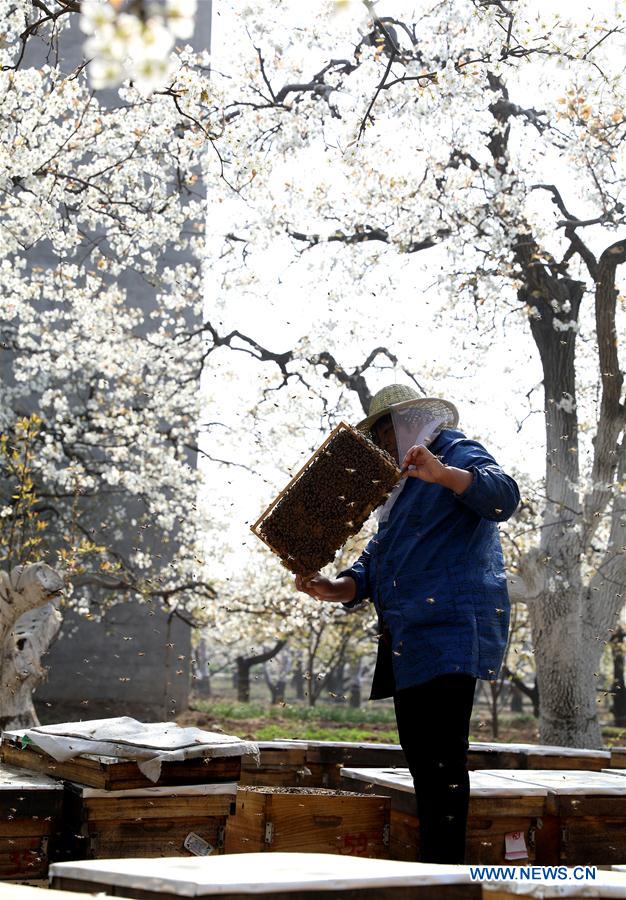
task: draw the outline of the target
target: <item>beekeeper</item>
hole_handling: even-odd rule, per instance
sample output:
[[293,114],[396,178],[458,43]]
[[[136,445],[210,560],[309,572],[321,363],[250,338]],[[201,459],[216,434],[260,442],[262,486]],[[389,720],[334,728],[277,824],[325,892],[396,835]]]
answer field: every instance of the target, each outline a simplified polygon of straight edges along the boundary
[[411,387],[393,384],[373,396],[368,416],[356,426],[395,458],[404,476],[377,512],[378,530],[356,562],[333,579],[318,574],[296,578],[297,589],[323,601],[340,602],[350,609],[369,599],[374,603],[379,619],[378,653],[370,700],[393,696],[400,742],[414,781],[420,827],[420,859],[425,862],[463,863],[470,783],[467,768],[468,736],[476,679],[496,680],[506,647],[509,621],[509,601],[497,523],[506,521],[514,512],[520,500],[518,487],[483,446],[457,429],[458,411],[448,400],[419,397]]

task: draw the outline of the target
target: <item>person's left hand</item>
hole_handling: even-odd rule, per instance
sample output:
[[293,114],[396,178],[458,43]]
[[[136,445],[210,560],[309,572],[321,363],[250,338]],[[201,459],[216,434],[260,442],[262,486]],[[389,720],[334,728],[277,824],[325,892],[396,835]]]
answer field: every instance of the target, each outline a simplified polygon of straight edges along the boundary
[[[424,445],[414,445],[407,452],[402,462],[401,468],[403,476],[410,477],[416,477],[428,482],[435,483],[440,482],[442,474],[446,468]],[[408,469],[409,466],[413,466],[415,468]]]

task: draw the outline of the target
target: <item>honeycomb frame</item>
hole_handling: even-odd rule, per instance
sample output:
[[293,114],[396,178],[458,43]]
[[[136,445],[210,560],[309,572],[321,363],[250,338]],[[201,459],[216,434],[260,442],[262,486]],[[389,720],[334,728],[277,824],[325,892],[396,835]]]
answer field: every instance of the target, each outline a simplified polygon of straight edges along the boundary
[[[380,505],[400,478],[400,470],[391,456],[379,448],[354,427],[342,421],[332,431],[320,446],[296,473],[251,527],[251,531],[279,557],[286,568],[294,574],[309,575],[333,561],[336,553],[352,535],[356,534],[374,509]],[[327,462],[336,451],[340,462],[349,461],[345,457],[350,451],[350,442],[354,450],[355,461],[360,464],[358,468]],[[328,485],[320,489],[321,477],[326,477],[334,473],[336,493],[329,503]],[[300,538],[295,533],[286,534],[281,519],[290,516],[298,522]],[[304,519],[309,522],[311,533],[303,534]],[[314,506],[314,512],[303,503],[307,497]],[[316,541],[319,548],[318,554],[310,550]],[[282,527],[283,533],[275,537]],[[324,501],[330,505],[322,508]]]

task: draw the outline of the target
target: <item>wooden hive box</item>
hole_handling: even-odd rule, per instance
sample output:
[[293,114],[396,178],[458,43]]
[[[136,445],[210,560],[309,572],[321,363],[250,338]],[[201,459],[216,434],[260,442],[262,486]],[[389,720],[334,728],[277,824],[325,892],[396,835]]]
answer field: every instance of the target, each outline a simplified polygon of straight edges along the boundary
[[611,747],[610,751],[610,761],[609,768],[626,768],[626,747]]
[[578,770],[535,770],[522,772],[498,771],[501,777],[535,784],[548,791],[543,826],[537,833],[537,858],[540,863],[550,864],[606,866],[626,860],[626,778],[612,772],[586,772]]
[[46,877],[50,858],[53,858],[58,841],[63,799],[63,785],[45,776],[33,774],[2,764],[0,768],[0,880],[13,879],[34,879]]
[[406,758],[400,745],[351,742],[309,741],[307,745],[306,764],[315,783],[323,787],[341,787],[341,768],[379,767],[381,768],[406,767]]
[[286,567],[295,574],[312,574],[333,560],[336,552],[352,534],[358,532],[370,514],[388,494],[400,478],[400,471],[391,457],[378,448],[354,428],[342,421],[251,527],[252,532],[280,557]]
[[222,900],[351,900],[481,900],[481,885],[472,881],[468,866],[430,865],[326,854],[293,852],[270,854],[249,853],[243,860],[238,855],[180,860],[109,860],[94,862],[71,862],[52,865],[50,874],[53,888],[84,891],[104,890],[116,896],[147,900],[177,900],[181,898],[218,898]]
[[307,743],[295,741],[259,742],[259,763],[258,767],[253,757],[244,757],[241,772],[240,783],[244,785],[260,785],[280,787],[314,786],[311,770],[306,765]]
[[235,816],[230,818],[227,825],[225,847],[226,853],[301,851],[384,858],[388,857],[390,810],[389,798],[382,796],[367,796],[358,793],[323,789],[276,788],[260,787],[240,787],[237,793]]
[[[534,860],[536,831],[545,812],[548,789],[539,786],[519,783],[515,785],[493,773],[471,772],[470,777],[470,801],[467,830],[466,861],[471,864],[526,864]],[[417,818],[414,785],[408,769],[345,769],[341,772],[344,787],[353,786],[363,791],[387,794],[391,800],[390,854],[392,859],[415,860],[419,859],[419,823]],[[518,860],[507,860],[506,835],[523,835],[528,856]]]
[[[122,790],[146,787],[154,784],[138,767],[136,761],[103,756],[81,755],[63,762],[58,761],[32,745],[21,748],[19,732],[4,732],[0,746],[0,757],[5,763],[56,778],[75,782],[90,787],[105,790]],[[162,763],[160,776],[156,784],[162,786],[231,782],[239,780],[241,768],[241,756],[207,758],[199,757],[178,761],[166,761]]]
[[485,769],[563,769],[570,770],[575,769],[599,771],[610,764],[610,755],[607,751],[587,750],[546,745],[497,743],[489,742],[473,742],[469,744],[468,759],[468,768],[472,770]]
[[69,845],[69,859],[95,859],[141,857],[166,857],[190,856],[191,852],[185,844],[190,842],[204,853],[219,853],[223,851],[224,835],[228,818],[234,811],[237,784],[217,784],[140,788],[118,791],[109,791],[68,783],[66,787],[65,819],[71,824],[73,839]]

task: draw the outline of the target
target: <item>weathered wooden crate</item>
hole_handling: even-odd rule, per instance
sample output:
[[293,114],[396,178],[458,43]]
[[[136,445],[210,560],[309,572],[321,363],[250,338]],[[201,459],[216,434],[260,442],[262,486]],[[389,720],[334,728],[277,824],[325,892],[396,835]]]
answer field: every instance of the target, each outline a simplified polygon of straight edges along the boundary
[[307,742],[289,741],[259,742],[259,763],[258,767],[253,757],[244,757],[242,764],[240,783],[244,785],[261,785],[277,787],[284,787],[317,786],[311,771],[307,766]]
[[[66,787],[65,818],[71,824],[73,840],[69,844],[70,859],[95,859],[140,857],[189,856],[191,851],[184,844],[190,839],[206,853],[222,853],[227,819],[234,811],[237,784],[213,784],[144,788],[119,791],[106,791],[69,783]],[[192,839],[194,835],[200,838],[200,843]]]
[[[471,772],[470,777],[470,801],[467,830],[466,861],[472,864],[526,864],[533,861],[535,854],[535,836],[544,813],[548,790],[539,786],[512,782],[499,777],[497,773]],[[415,860],[419,859],[419,822],[417,817],[414,785],[408,769],[343,769],[342,784],[347,788],[352,785],[365,792],[383,793],[391,798],[390,855],[392,859]],[[506,835],[523,835],[528,857],[513,861],[506,858]]]
[[382,767],[406,767],[406,759],[400,745],[353,742],[333,742],[309,741],[307,745],[306,764],[316,784],[325,787],[341,787],[341,768]]
[[13,879],[13,880],[42,878],[46,876],[51,855],[58,843],[63,799],[63,786],[44,775],[37,775],[2,764],[0,768],[0,880]]
[[468,769],[474,770],[483,769],[561,769],[570,770],[575,769],[599,771],[610,763],[610,755],[608,751],[586,750],[554,746],[518,743],[514,744],[486,742],[473,742],[469,744],[468,759]]
[[356,900],[481,900],[481,885],[471,880],[469,867],[425,865],[327,854],[293,852],[269,854],[250,853],[243,860],[239,855],[179,860],[115,860],[56,864],[51,867],[52,887],[84,891],[104,890],[116,896],[146,900],[176,900],[181,897],[207,898],[218,897],[222,900]]
[[626,747],[611,747],[610,751],[610,760],[609,767],[621,769],[626,767]]
[[[400,745],[360,742],[305,741],[260,742],[260,764],[258,768],[252,758],[243,758],[241,784],[294,787],[300,786],[341,787],[341,768],[361,768],[365,767],[384,768],[406,768],[406,758]],[[599,771],[609,764],[610,754],[606,751],[585,750],[530,744],[514,744],[487,742],[471,742],[468,753],[468,770],[497,769],[579,769]]]
[[[16,739],[11,739],[5,732],[0,747],[0,758],[5,763],[34,772],[104,790],[123,790],[154,785],[140,770],[135,761],[101,756],[82,755],[63,762],[57,761],[37,748],[30,745],[22,749]],[[241,769],[241,756],[207,758],[198,757],[175,762],[167,761],[162,763],[160,776],[156,784],[162,786],[231,782],[238,780]]]
[[388,494],[400,478],[400,472],[393,459],[347,423],[341,422],[251,527],[252,532],[282,559],[284,566],[296,574],[311,574],[333,560],[336,552],[352,534],[357,533],[370,514]]
[[543,827],[537,831],[537,860],[543,864],[586,865],[608,866],[626,860],[626,778],[612,772],[587,772],[576,770],[538,770],[518,772],[498,770],[498,774],[503,778],[536,785],[547,791],[546,812],[543,818]]
[[225,853],[303,851],[383,858],[388,857],[390,810],[389,798],[382,796],[367,796],[357,793],[318,788],[275,788],[258,786],[254,787],[240,787],[237,793],[236,814],[229,819],[226,830]]

